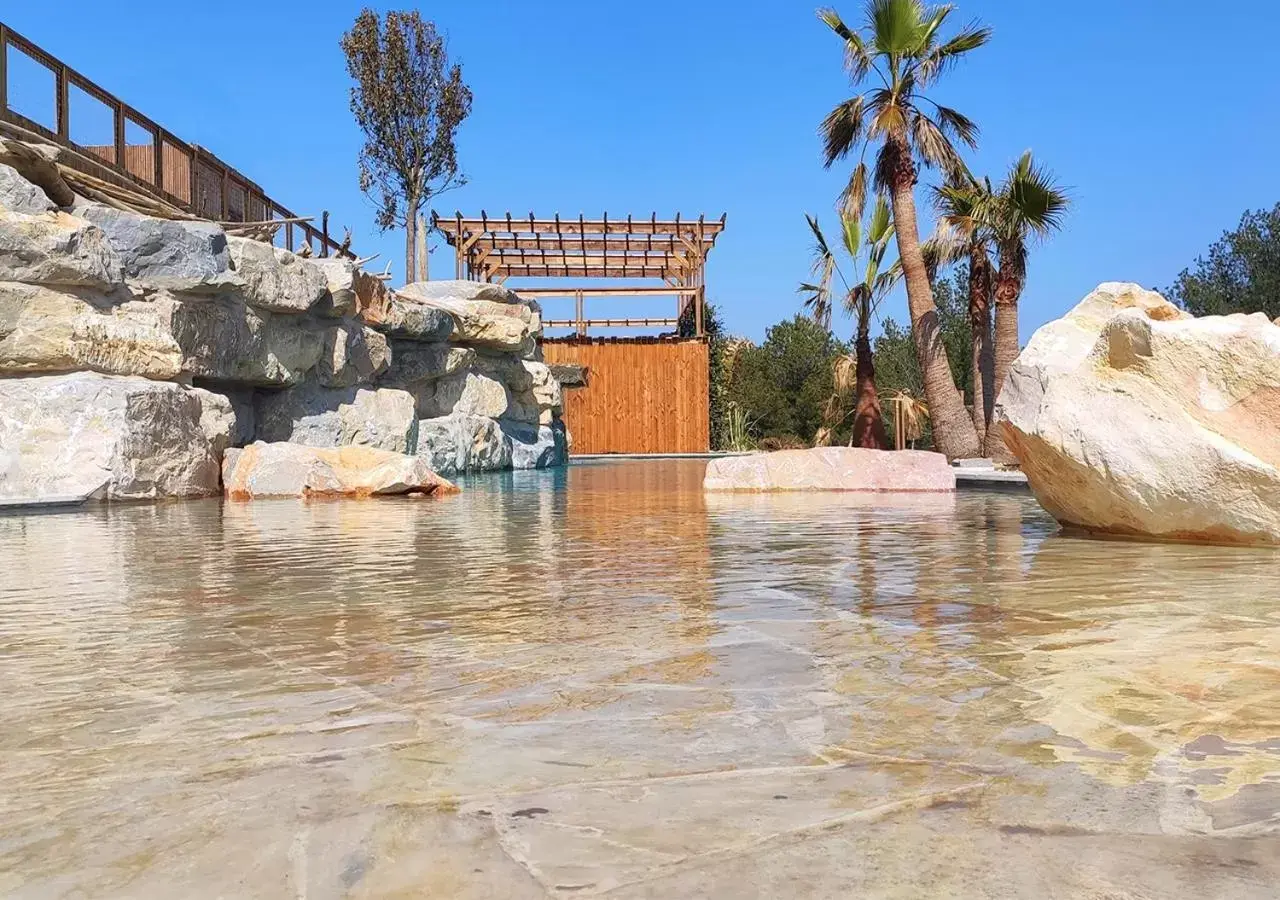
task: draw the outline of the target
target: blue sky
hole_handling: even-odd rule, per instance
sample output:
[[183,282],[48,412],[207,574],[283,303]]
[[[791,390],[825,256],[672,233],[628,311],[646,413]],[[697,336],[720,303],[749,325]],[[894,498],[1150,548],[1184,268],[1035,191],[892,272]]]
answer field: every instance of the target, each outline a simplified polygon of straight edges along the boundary
[[[421,10],[445,31],[475,95],[474,110],[460,132],[460,156],[471,183],[435,202],[440,211],[598,214],[728,215],[728,228],[708,261],[708,290],[733,332],[760,340],[767,326],[801,308],[795,285],[808,274],[810,240],[802,215],[809,210],[833,226],[832,204],[847,172],[821,168],[816,126],[827,111],[850,92],[836,39],[815,19],[811,2],[650,2],[630,4],[561,1],[425,4]],[[1264,0],[1205,6],[1179,0],[1078,0],[1056,3],[988,0],[960,3],[955,20],[979,19],[995,28],[994,40],[943,80],[937,95],[982,126],[980,149],[969,157],[975,171],[997,174],[1028,147],[1073,191],[1074,207],[1061,234],[1033,253],[1022,311],[1023,336],[1068,308],[1101,280],[1128,280],[1165,286],[1245,210],[1279,202],[1280,71],[1261,50],[1280,22],[1280,11]],[[360,141],[347,107],[347,79],[337,42],[360,6],[323,0],[294,3],[234,0],[193,7],[152,0],[29,2],[6,0],[3,21],[181,136],[211,149],[300,213],[330,209],[335,226],[351,225],[357,249],[403,266],[403,238],[375,232],[372,207],[356,188],[355,160]],[[444,247],[432,255],[433,275],[452,272],[452,255]],[[860,18],[861,2],[836,4],[848,21]],[[902,321],[906,302],[895,296],[884,310]]]

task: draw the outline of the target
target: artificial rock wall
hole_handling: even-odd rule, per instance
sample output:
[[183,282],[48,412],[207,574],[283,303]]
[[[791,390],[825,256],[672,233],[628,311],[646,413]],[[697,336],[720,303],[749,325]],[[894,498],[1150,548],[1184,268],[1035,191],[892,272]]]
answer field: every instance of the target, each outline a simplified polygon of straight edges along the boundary
[[537,350],[540,308],[499,286],[469,282],[427,282],[392,291],[345,259],[307,259],[259,241],[227,234],[215,223],[154,218],[88,201],[57,209],[42,189],[0,164],[0,496],[41,498],[89,493],[120,499],[195,496],[219,493],[222,451],[257,441],[298,443],[316,447],[366,446],[419,456],[441,474],[561,465],[568,454],[559,387]]

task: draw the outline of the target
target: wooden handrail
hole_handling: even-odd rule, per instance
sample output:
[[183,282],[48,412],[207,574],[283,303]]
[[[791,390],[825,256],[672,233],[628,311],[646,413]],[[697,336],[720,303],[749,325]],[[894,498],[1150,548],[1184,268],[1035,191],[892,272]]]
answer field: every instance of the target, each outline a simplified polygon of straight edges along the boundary
[[[202,218],[225,221],[235,219],[229,206],[232,192],[241,194],[245,203],[239,214],[248,219],[254,210],[261,210],[264,217],[298,218],[286,207],[270,198],[260,186],[198,144],[189,144],[0,21],[0,119],[88,156],[137,189]],[[51,72],[54,78],[54,128],[31,119],[9,107],[8,47],[12,47]],[[73,86],[109,108],[114,122],[109,142],[99,145],[81,145],[72,140],[70,92]],[[325,257],[342,247],[326,233],[305,223],[287,223],[283,230],[286,249],[294,250],[294,224],[302,233],[302,241]],[[151,164],[145,174],[127,164],[127,125],[130,121],[150,135]],[[172,183],[165,160],[185,160],[187,170],[184,184]],[[202,170],[212,178],[211,203],[201,203]]]

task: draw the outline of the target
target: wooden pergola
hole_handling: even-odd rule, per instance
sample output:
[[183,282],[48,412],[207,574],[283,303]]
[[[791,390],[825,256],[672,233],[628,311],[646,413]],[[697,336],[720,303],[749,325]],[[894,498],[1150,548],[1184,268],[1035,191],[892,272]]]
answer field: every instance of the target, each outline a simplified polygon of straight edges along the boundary
[[[606,212],[600,219],[570,218],[502,215],[467,217],[458,212],[448,218],[432,212],[432,223],[456,251],[456,278],[505,284],[509,278],[602,279],[660,279],[661,285],[620,287],[577,285],[566,287],[519,287],[520,294],[535,297],[572,297],[575,301],[575,319],[543,321],[546,327],[573,328],[579,337],[585,337],[589,327],[676,327],[688,304],[693,302],[696,334],[704,335],[705,261],[727,219],[709,220],[701,215],[694,219],[659,220],[654,214],[647,218],[611,219]],[[588,296],[629,297],[674,296],[677,300],[675,318],[619,318],[587,319],[583,303]]]

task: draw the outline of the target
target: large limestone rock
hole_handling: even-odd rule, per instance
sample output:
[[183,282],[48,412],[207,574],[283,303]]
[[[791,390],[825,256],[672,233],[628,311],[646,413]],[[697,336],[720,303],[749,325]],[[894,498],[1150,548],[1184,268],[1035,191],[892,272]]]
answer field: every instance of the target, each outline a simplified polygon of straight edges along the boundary
[[0,207],[15,212],[38,215],[55,209],[55,205],[43,189],[27,180],[12,167],[4,164],[0,164]]
[[379,324],[386,333],[402,340],[436,342],[448,340],[454,331],[454,318],[448,310],[430,306],[393,294],[388,300],[388,304]]
[[819,447],[713,459],[708,465],[704,480],[704,489],[708,491],[843,491],[866,492],[942,492],[955,490],[955,476],[944,455],[925,451],[884,451],[850,447]]
[[230,398],[224,394],[197,387],[190,389],[201,405],[200,426],[209,442],[214,455],[220,464],[224,450],[235,444],[239,431],[235,406]]
[[1002,390],[999,416],[1006,443],[1018,459],[1039,502],[1061,522],[1096,532],[1176,540],[1280,544],[1280,329],[1261,314],[1192,319],[1154,293],[1132,284],[1104,283],[1063,318],[1040,328],[1016,361]]
[[321,301],[329,290],[329,279],[324,269],[284,249],[274,247],[268,243],[243,237],[231,236],[226,239],[231,267],[243,283],[243,293],[248,304],[263,309],[286,313],[299,313],[307,311]]
[[320,361],[324,347],[324,329],[318,322],[302,317],[269,313],[248,307],[241,298],[233,294],[203,298],[160,293],[152,302],[167,319],[175,339],[182,350],[184,372],[215,381],[268,387],[298,384]]
[[447,311],[453,317],[454,325],[450,340],[457,342],[529,356],[534,351],[537,333],[541,330],[540,310],[536,303],[522,301],[517,295],[499,285],[465,281],[433,281],[408,284],[395,293],[399,303],[407,301],[429,308]]
[[270,442],[288,441],[313,447],[366,446],[403,453],[415,453],[418,442],[418,420],[412,395],[400,390],[357,388],[329,389],[312,381],[284,391],[261,393],[257,401],[256,434],[259,439]]
[[356,285],[358,273],[353,261],[344,257],[317,258],[310,261],[325,277],[326,292],[314,309],[318,314],[335,317],[353,316],[357,311],[358,294]]
[[419,401],[420,415],[431,417],[434,406],[435,385],[441,379],[469,369],[476,359],[476,351],[472,348],[440,343],[423,343],[415,341],[393,340],[391,344],[391,365],[378,381],[380,385],[409,391]]
[[83,219],[59,211],[33,215],[0,208],[0,280],[50,285],[105,288],[122,282],[122,263],[101,230]]
[[180,385],[141,378],[79,373],[68,375],[0,379],[0,497],[34,498],[89,494],[105,486],[106,496],[113,499],[149,499],[211,495],[219,492],[218,465],[214,449],[201,425],[203,407],[197,395]]
[[417,455],[428,461],[432,468],[444,475],[468,472],[482,472],[506,469],[512,467],[513,443],[499,422],[491,418],[463,413],[456,413],[451,415],[422,419],[419,423]]
[[411,493],[434,494],[457,492],[454,486],[431,470],[426,461],[420,458],[368,447],[313,448],[291,443],[257,443],[242,449],[228,449],[224,455],[222,471],[226,497],[236,500],[273,497],[341,496],[360,497]]
[[150,287],[167,288],[176,291],[216,291],[240,287],[242,282],[232,270],[227,238],[221,227],[211,222],[161,219],[91,203],[76,206],[76,213],[100,228],[123,264],[125,276]]
[[89,371],[163,379],[175,379],[183,370],[183,353],[173,334],[170,321],[163,308],[150,303],[128,299],[120,303],[120,295],[107,296],[93,290],[69,288],[59,290],[13,282],[0,282],[0,375]]
[[372,382],[389,368],[393,357],[386,336],[353,321],[325,329],[323,347],[317,374],[321,382],[330,387],[345,387]]
[[568,436],[562,422],[557,422],[552,425],[532,425],[521,422],[502,422],[502,428],[512,441],[512,468],[517,470],[546,468],[566,465],[568,461]]

